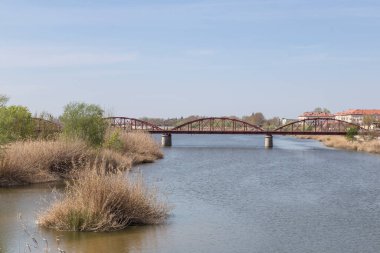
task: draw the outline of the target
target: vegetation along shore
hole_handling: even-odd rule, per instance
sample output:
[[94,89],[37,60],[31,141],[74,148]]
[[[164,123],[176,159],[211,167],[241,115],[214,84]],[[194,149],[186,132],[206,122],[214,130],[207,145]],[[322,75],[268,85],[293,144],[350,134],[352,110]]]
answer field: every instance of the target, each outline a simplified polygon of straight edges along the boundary
[[370,139],[360,138],[360,136],[355,138],[347,138],[347,136],[297,136],[298,138],[305,139],[310,139],[317,140],[323,143],[325,146],[340,149],[371,153],[380,154],[380,140],[374,137]]
[[63,126],[61,132],[53,132],[48,129],[37,129],[35,121],[27,108],[22,106],[7,106],[7,96],[0,96],[0,187],[9,187],[19,185],[57,181],[66,181],[66,189],[50,207],[39,214],[38,225],[58,230],[83,231],[111,231],[123,229],[130,225],[143,224],[157,224],[163,222],[168,215],[169,209],[167,203],[159,199],[156,191],[148,188],[141,177],[130,177],[126,171],[136,164],[152,162],[163,157],[160,147],[148,133],[142,132],[136,132],[130,133],[111,128],[104,119],[104,113],[100,106],[82,103],[71,103],[65,106],[64,112],[57,120],[50,116],[49,120],[55,120]]

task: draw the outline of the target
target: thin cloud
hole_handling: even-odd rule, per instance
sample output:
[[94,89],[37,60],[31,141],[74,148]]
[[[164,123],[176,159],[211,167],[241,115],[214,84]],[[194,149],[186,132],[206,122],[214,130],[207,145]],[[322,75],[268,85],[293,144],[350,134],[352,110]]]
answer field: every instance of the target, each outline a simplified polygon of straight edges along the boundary
[[75,67],[82,66],[105,65],[128,62],[133,60],[137,57],[136,53],[124,53],[92,52],[86,52],[71,50],[36,48],[27,48],[23,47],[17,48],[0,48],[0,68],[12,68],[25,67],[29,68],[38,67]]

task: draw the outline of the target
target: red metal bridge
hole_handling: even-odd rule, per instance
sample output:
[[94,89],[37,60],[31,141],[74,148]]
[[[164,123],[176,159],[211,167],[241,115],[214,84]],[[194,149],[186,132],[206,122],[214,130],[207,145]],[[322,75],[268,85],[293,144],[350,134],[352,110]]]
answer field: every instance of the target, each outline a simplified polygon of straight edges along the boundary
[[[356,124],[339,120],[328,118],[318,118],[295,121],[277,128],[271,129],[264,129],[261,127],[235,118],[217,117],[202,118],[187,122],[174,127],[164,127],[158,126],[149,122],[133,118],[123,117],[110,117],[105,119],[111,127],[116,127],[128,131],[144,131],[157,134],[162,134],[162,146],[172,146],[171,134],[237,134],[260,135],[265,135],[265,147],[269,148],[273,147],[273,135],[345,135],[350,128],[354,128],[361,132],[366,132],[367,130]],[[62,127],[58,123],[36,118],[34,120],[37,133],[53,133],[61,131]]]
[[219,117],[202,118],[187,122],[175,127],[161,127],[151,123],[134,118],[122,117],[111,117],[106,119],[112,127],[117,127],[129,131],[146,131],[151,133],[170,134],[239,134],[262,135],[346,135],[348,128],[355,128],[359,131],[367,131],[357,124],[329,118],[318,118],[301,120],[292,122],[274,129],[264,129],[261,127],[235,118]]

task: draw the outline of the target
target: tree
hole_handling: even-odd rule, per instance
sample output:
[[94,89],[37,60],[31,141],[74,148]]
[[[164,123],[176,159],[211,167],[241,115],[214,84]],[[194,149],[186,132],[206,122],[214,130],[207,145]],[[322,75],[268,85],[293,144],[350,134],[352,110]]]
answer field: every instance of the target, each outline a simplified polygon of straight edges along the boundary
[[254,124],[255,125],[260,126],[264,124],[265,120],[265,116],[260,112],[256,112],[258,113],[252,113],[252,115],[244,119],[246,120],[250,123]]
[[363,118],[363,124],[369,129],[372,124],[376,121],[376,118],[372,115],[365,115]]
[[60,119],[63,124],[63,131],[64,135],[70,138],[79,138],[84,140],[90,144],[94,146],[99,146],[103,143],[107,126],[107,124],[103,118],[104,111],[97,105],[92,104],[80,103],[70,103],[64,107],[64,112]]
[[326,113],[330,114],[331,112],[329,109],[325,108],[318,107],[314,109],[313,112],[320,113]]
[[280,126],[281,124],[281,119],[278,117],[274,117],[270,119],[267,119],[265,122],[265,128],[270,129],[274,129]]
[[349,141],[353,141],[356,135],[358,135],[358,129],[355,127],[351,127],[347,129],[346,133],[346,137]]
[[52,121],[57,121],[56,117],[55,119],[54,116],[52,114],[46,111],[42,111],[38,116],[37,114],[37,117],[45,120]]
[[4,107],[7,103],[9,101],[9,97],[8,97],[5,95],[0,94],[0,107]]
[[0,141],[5,142],[14,141],[16,140],[29,138],[34,135],[34,123],[31,114],[27,108],[22,106],[0,106]]

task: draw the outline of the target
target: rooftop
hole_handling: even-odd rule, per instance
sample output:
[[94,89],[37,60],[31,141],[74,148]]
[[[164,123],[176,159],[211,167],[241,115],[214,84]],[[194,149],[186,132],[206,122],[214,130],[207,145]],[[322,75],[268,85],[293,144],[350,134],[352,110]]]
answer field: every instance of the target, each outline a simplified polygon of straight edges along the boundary
[[334,117],[334,115],[330,113],[322,112],[304,112],[303,114],[298,117]]
[[345,111],[337,113],[336,114],[337,116],[354,115],[380,115],[380,109],[350,109]]

